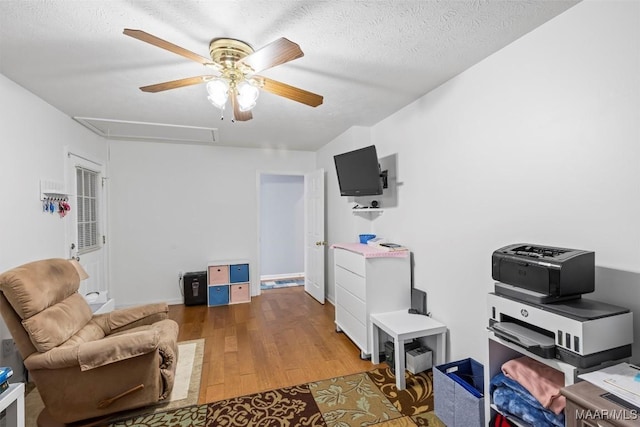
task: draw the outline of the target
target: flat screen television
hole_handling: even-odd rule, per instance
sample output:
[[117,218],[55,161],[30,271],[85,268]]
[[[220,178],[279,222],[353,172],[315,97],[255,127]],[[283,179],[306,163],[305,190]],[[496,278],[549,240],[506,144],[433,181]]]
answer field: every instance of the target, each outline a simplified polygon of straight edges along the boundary
[[333,156],[341,195],[342,196],[360,196],[381,195],[383,192],[383,185],[381,177],[381,173],[375,146],[371,145],[360,149]]

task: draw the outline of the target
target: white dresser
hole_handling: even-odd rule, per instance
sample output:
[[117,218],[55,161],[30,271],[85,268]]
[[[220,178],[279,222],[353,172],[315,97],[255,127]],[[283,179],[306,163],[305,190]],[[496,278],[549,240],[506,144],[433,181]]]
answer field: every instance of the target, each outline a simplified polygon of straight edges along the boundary
[[[345,333],[360,349],[362,358],[368,357],[372,353],[370,331],[370,314],[406,309],[411,307],[410,257],[408,251],[402,254],[385,252],[366,245],[352,244],[334,245],[335,293],[335,314],[336,329]],[[349,249],[341,247],[346,245]]]

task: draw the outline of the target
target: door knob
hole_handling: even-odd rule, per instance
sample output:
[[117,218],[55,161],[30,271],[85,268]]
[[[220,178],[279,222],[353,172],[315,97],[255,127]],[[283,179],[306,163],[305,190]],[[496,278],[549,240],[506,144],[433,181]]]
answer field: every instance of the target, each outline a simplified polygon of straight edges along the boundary
[[70,259],[74,259],[77,261],[81,260],[79,256],[77,256],[77,251],[75,251],[76,247],[75,243],[72,242],[70,246]]
[[327,244],[327,242],[323,241],[317,241],[316,243],[315,241],[316,246],[322,246]]

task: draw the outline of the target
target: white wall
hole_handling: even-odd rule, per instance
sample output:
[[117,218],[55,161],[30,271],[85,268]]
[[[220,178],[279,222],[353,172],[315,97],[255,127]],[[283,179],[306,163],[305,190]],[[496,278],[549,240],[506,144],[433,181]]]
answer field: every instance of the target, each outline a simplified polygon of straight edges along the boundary
[[[365,130],[352,130],[318,151],[318,166],[328,170],[327,191],[329,242],[353,241],[364,228],[408,246],[414,254],[414,285],[427,292],[428,307],[434,318],[445,322],[450,330],[448,356],[451,360],[472,357],[482,362],[485,356],[487,320],[485,302],[487,292],[492,290],[490,263],[492,251],[509,243],[526,242],[596,251],[597,291],[592,297],[631,308],[635,313],[636,337],[640,328],[640,72],[640,3],[629,1],[584,1],[371,128],[369,140]],[[370,222],[352,218],[350,202],[339,196],[331,155],[374,143],[380,157],[398,153],[398,205]],[[333,296],[333,270],[328,268],[328,294]],[[640,359],[640,342],[634,346],[634,359]]]
[[284,175],[262,174],[260,192],[260,223],[259,227],[260,239],[260,275],[294,275],[304,272],[304,175]]
[[[0,182],[1,191],[4,208],[0,210],[0,272],[27,262],[45,258],[70,256],[65,244],[65,226],[69,218],[61,218],[56,214],[43,213],[40,198],[40,180],[65,182],[65,147],[98,158],[107,159],[107,145],[103,140],[42,100],[5,77],[0,75]],[[2,338],[8,338],[8,332],[3,329],[0,333]]]
[[112,279],[111,288],[117,305],[133,305],[154,301],[183,302],[178,282],[178,271],[204,271],[209,260],[247,259],[250,263],[250,273],[255,291],[258,281],[258,209],[259,173],[264,170],[273,173],[298,173],[313,170],[315,163],[315,153],[303,152],[215,147],[210,146],[117,141],[110,143],[111,238],[110,249]]

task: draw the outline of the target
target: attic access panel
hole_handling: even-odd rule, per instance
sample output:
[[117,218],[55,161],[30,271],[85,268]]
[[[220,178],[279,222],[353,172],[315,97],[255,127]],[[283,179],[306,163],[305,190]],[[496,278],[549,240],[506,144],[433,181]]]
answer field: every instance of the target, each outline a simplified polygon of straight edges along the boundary
[[81,117],[74,117],[75,120],[97,134],[107,139],[118,140],[122,140],[166,142],[181,142],[197,144],[211,144],[219,141],[217,128],[200,127],[143,122],[105,119]]

